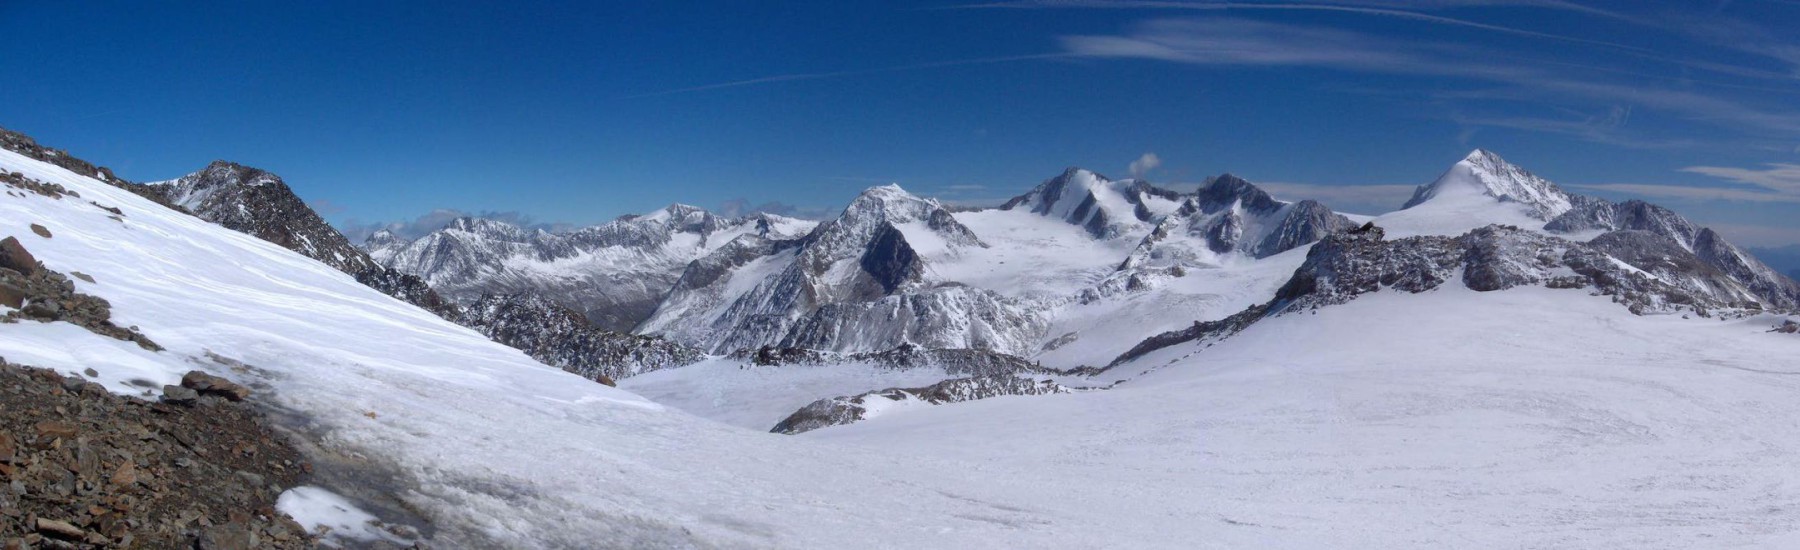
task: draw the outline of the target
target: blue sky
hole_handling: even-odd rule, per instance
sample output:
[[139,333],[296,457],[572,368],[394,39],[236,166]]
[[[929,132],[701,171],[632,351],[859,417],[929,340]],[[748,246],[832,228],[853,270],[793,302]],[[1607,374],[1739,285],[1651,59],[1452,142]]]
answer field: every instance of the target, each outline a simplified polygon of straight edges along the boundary
[[557,3],[371,2],[0,2],[1,124],[109,166],[131,180],[166,180],[223,158],[276,171],[339,226],[408,221],[442,209],[584,225],[678,201],[713,208],[765,205],[812,213],[840,207],[864,187],[889,182],[959,203],[999,202],[1074,164],[1119,177],[1148,152],[1159,160],[1146,177],[1177,187],[1229,170],[1290,198],[1318,198],[1341,209],[1371,213],[1396,208],[1412,186],[1427,182],[1473,147],[1486,148],[1578,192],[1647,199],[1674,207],[1748,245],[1800,244],[1800,33],[1800,2],[1785,0],[1710,2],[1584,2],[1572,0],[1390,0],[1246,3],[1053,1],[979,5],[955,2],[585,2]]

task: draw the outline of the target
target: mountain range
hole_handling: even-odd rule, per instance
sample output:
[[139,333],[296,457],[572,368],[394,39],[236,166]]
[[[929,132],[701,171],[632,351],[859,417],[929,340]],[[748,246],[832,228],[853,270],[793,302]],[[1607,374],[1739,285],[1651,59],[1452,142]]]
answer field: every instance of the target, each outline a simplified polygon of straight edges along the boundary
[[451,547],[1195,547],[1401,547],[1774,545],[1800,532],[1800,521],[1771,511],[1800,494],[1781,480],[1800,453],[1793,357],[1800,284],[1677,212],[1641,201],[1614,202],[1572,193],[1486,150],[1470,152],[1394,211],[1373,217],[1338,213],[1315,200],[1283,200],[1230,173],[1181,188],[1069,168],[994,208],[952,207],[891,184],[863,190],[834,218],[812,221],[762,214],[730,218],[680,204],[586,228],[549,232],[469,217],[412,241],[382,231],[355,245],[331,228],[276,174],[221,160],[177,180],[140,184],[16,133],[0,131],[0,219],[11,232],[0,250],[0,354],[133,396],[176,395],[193,369],[254,389],[258,405],[308,452],[309,488],[282,491],[281,511],[310,524],[318,510],[360,511],[413,529],[344,528],[335,544],[428,543]]

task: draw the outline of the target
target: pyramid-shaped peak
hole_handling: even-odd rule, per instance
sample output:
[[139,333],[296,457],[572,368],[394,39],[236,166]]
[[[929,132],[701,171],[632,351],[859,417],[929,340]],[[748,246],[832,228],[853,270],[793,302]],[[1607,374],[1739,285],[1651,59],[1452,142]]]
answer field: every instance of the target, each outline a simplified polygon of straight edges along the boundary
[[1254,212],[1267,212],[1279,208],[1281,204],[1266,192],[1250,182],[1230,173],[1226,173],[1211,178],[1198,190],[1197,194],[1202,210],[1210,212],[1241,202],[1245,209]]
[[1507,162],[1497,154],[1487,149],[1477,148],[1464,157],[1464,161],[1476,163],[1495,164],[1504,164]]
[[1482,195],[1497,201],[1524,205],[1536,219],[1550,220],[1573,208],[1574,203],[1579,197],[1569,194],[1553,183],[1507,161],[1494,152],[1484,149],[1476,149],[1455,164],[1432,183],[1418,188],[1412,198],[1402,208],[1409,209],[1425,204],[1441,197]]

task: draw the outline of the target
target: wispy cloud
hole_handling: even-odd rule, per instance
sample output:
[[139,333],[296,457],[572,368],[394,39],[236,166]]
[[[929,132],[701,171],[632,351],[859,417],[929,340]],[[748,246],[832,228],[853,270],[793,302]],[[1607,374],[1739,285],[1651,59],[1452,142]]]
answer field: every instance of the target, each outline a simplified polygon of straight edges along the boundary
[[1730,181],[1757,186],[1772,192],[1792,196],[1800,201],[1800,165],[1783,163],[1768,163],[1763,169],[1705,166],[1694,166],[1680,169],[1684,172],[1702,174]]
[[1800,204],[1800,195],[1780,193],[1757,189],[1659,184],[1610,183],[1606,184],[1578,184],[1569,186],[1580,190],[1606,192],[1633,197],[1674,199],[1692,201],[1721,201],[1763,203],[1789,203]]
[[[1100,59],[1145,59],[1206,66],[1305,67],[1336,71],[1455,78],[1498,86],[1492,89],[1460,92],[1498,99],[1558,106],[1572,102],[1613,106],[1626,114],[1639,107],[1692,121],[1779,137],[1800,134],[1800,113],[1787,101],[1761,105],[1692,88],[1658,87],[1614,78],[1602,79],[1584,68],[1521,57],[1517,53],[1468,44],[1410,40],[1341,29],[1228,18],[1154,19],[1116,35],[1077,35],[1060,37],[1064,50],[1072,55]],[[1602,140],[1615,135],[1628,119],[1609,114],[1556,124],[1519,118],[1467,117],[1466,121],[1493,126],[1548,130]]]
[[[957,6],[961,8],[1015,8],[1019,9],[1042,8],[1133,9],[1162,9],[1212,11],[1256,11],[1260,10],[1337,12],[1402,19],[1440,25],[1469,28],[1527,37],[1637,51],[1647,51],[1642,48],[1615,43],[1561,35],[1444,16],[1398,8],[1398,6],[1419,5],[1415,2],[1311,3],[1251,2],[1196,2],[1141,0],[1024,0]],[[1445,2],[1433,3],[1442,6],[1468,6],[1521,5],[1549,7],[1602,14],[1606,12],[1564,2],[1515,2]]]

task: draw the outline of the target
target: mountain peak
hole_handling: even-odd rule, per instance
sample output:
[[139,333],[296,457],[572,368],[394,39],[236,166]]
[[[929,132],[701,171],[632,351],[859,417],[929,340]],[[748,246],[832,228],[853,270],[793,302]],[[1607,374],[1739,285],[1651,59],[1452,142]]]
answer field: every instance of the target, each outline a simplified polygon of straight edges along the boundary
[[523,229],[513,224],[493,219],[471,216],[462,216],[451,221],[444,229],[458,231],[474,233],[492,233],[515,234],[522,233]]
[[1013,198],[1000,207],[1004,210],[1025,209],[1035,214],[1057,218],[1085,228],[1096,238],[1109,238],[1119,235],[1132,225],[1149,221],[1178,209],[1182,199],[1181,193],[1157,187],[1141,180],[1112,180],[1098,173],[1078,167],[1069,167],[1057,176],[1045,181],[1024,194]]
[[1411,209],[1440,197],[1480,195],[1503,202],[1524,205],[1534,218],[1548,221],[1570,210],[1577,199],[1551,182],[1508,162],[1497,154],[1484,149],[1476,149],[1455,164],[1433,183],[1420,187],[1402,209]]
[[1484,163],[1493,164],[1506,162],[1499,155],[1487,149],[1477,148],[1464,157],[1464,161],[1475,163]]
[[1230,173],[1226,173],[1208,179],[1197,192],[1202,210],[1210,212],[1240,201],[1245,209],[1253,212],[1264,213],[1280,208],[1281,203],[1255,185]]

